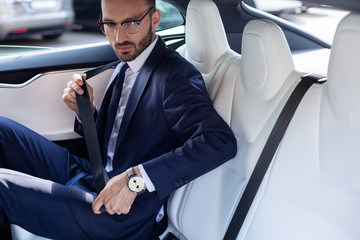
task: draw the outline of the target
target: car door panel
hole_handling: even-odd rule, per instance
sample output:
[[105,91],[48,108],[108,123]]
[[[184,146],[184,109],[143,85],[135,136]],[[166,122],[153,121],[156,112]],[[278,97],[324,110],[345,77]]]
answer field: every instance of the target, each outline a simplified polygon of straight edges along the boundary
[[[61,141],[79,138],[80,136],[73,131],[74,116],[74,112],[70,110],[62,100],[64,89],[75,73],[82,73],[88,69],[83,68],[78,69],[46,72],[37,75],[28,81],[22,84],[0,84],[0,101],[7,104],[0,104],[0,115],[14,120],[37,132],[41,135],[52,141]],[[96,105],[100,106],[101,100],[109,79],[113,71],[110,69],[88,80],[89,84],[94,87],[95,101]]]

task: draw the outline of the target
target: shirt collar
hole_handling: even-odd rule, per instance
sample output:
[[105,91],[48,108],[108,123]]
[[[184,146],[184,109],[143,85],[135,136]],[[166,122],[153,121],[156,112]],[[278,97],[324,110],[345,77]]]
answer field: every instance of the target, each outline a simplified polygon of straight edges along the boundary
[[139,72],[142,67],[144,64],[146,60],[149,56],[155,46],[156,43],[158,39],[158,36],[156,36],[156,39],[140,54],[137,58],[132,61],[127,62],[131,70],[135,73]]

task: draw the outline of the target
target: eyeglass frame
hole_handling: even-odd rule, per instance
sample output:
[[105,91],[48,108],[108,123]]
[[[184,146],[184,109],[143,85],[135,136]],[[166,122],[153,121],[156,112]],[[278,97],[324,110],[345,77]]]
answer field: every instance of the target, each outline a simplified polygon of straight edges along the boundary
[[[100,16],[97,24],[100,29],[105,35],[110,35],[105,33],[104,25],[107,24],[114,24],[114,33],[115,35],[117,31],[117,26],[120,24],[124,31],[130,34],[135,34],[139,32],[140,28],[141,27],[139,27],[142,21],[154,8],[155,7],[150,7],[150,8],[140,19],[136,20],[130,20],[122,22],[115,23],[115,22],[108,21],[106,22],[102,22],[102,13],[100,13]],[[127,28],[123,25],[128,23],[132,23],[137,25],[137,29],[136,32],[129,32]],[[109,34],[112,35],[114,35],[113,34]]]

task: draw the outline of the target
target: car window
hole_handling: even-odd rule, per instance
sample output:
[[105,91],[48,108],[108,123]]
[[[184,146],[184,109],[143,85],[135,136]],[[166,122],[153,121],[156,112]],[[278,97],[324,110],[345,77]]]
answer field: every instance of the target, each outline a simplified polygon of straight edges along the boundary
[[305,1],[289,0],[243,0],[247,5],[254,8],[268,13],[282,19],[286,20],[319,38],[331,44],[333,39],[338,22],[346,15],[348,14],[348,11],[335,9],[328,6],[314,3],[309,3]]
[[157,29],[157,31],[167,30],[173,28],[183,25],[184,25],[184,18],[178,10],[177,8],[172,5],[161,0],[157,0],[156,5],[157,3],[157,9],[161,11],[162,17],[161,16],[161,21]]
[[[0,14],[0,44],[2,52],[0,56],[5,56],[29,53],[33,51],[39,51],[39,49],[33,47],[58,48],[64,48],[87,44],[94,44],[107,42],[105,35],[99,30],[97,24],[101,9],[101,0],[42,0],[20,1],[17,5],[10,1],[0,1],[0,9],[6,9],[10,10]],[[162,0],[156,0],[156,4],[162,15],[160,24],[157,28],[157,33],[161,36],[184,34],[184,25],[185,21],[183,16],[176,7]],[[17,17],[19,13],[23,14],[21,18]],[[15,47],[10,46],[21,46],[23,48]],[[47,20],[42,19],[45,15]]]

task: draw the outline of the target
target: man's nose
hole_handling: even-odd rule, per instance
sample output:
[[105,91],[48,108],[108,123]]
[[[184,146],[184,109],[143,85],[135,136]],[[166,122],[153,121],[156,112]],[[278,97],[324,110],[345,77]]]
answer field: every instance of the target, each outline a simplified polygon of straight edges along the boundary
[[127,33],[124,29],[120,24],[117,24],[116,26],[116,30],[115,34],[116,36],[116,41],[119,42],[123,42],[125,37],[126,37]]

